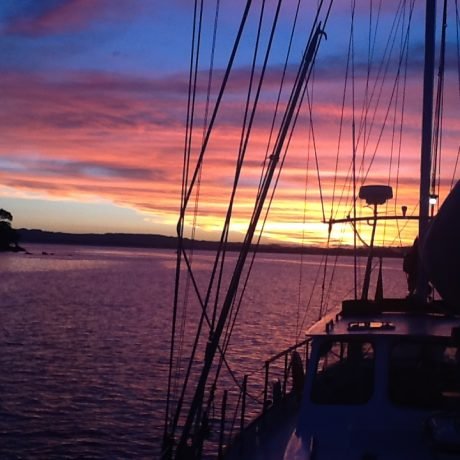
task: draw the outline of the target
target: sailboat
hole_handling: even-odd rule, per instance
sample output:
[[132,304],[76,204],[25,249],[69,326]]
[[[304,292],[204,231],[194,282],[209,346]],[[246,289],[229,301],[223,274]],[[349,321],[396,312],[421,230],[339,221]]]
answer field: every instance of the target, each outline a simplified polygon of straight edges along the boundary
[[[238,187],[244,187],[242,173],[269,68],[270,57],[283,2],[277,2],[263,48],[261,26],[266,19],[265,2],[259,3],[259,21],[251,20],[252,2],[247,0],[226,69],[221,74],[217,95],[209,96],[215,76],[209,71],[206,98],[197,93],[203,21],[203,3],[195,3],[187,126],[184,153],[184,173],[178,231],[176,282],[162,458],[169,459],[225,458],[230,459],[404,459],[458,458],[460,451],[460,321],[458,270],[459,243],[448,243],[459,238],[460,185],[455,186],[436,217],[432,200],[439,196],[432,170],[439,164],[432,151],[439,146],[440,104],[433,102],[436,47],[436,0],[426,0],[419,204],[411,214],[404,205],[400,213],[388,214],[380,211],[396,194],[390,184],[372,183],[365,167],[359,165],[357,153],[360,135],[367,146],[370,138],[366,124],[361,132],[353,115],[351,138],[352,161],[349,168],[351,208],[343,218],[324,218],[331,236],[334,225],[351,225],[354,248],[360,238],[359,225],[363,221],[369,228],[364,279],[358,290],[356,255],[354,296],[328,315],[320,308],[320,319],[306,331],[305,337],[263,362],[262,389],[257,398],[248,391],[248,375],[239,381],[227,356],[250,275],[286,157],[303,106],[307,108],[307,119],[313,120],[312,85],[318,81],[314,68],[323,43],[334,31],[328,28],[333,2],[319,1],[294,70],[291,56],[278,74],[282,86],[274,102],[279,118],[272,118],[259,180],[253,180],[252,206],[246,209],[246,231],[233,256],[228,253],[237,208]],[[203,171],[227,90],[230,94],[230,107],[235,90],[234,65],[248,26],[252,30],[257,49],[253,55],[240,139],[237,146],[227,208],[221,217],[222,231],[205,289],[193,268],[195,255],[187,236],[194,240],[204,186]],[[375,242],[379,223],[398,220],[419,222],[418,237],[406,259],[410,294],[403,298],[384,298],[382,263],[376,256]],[[387,62],[397,63],[398,83],[409,50],[407,39],[416,2],[396,2],[402,51],[397,59],[384,52]],[[401,88],[395,82],[389,95],[372,87],[367,79],[363,114],[377,118],[377,111],[372,114],[371,101],[385,96],[392,102]],[[446,5],[444,1],[438,83],[444,70]],[[225,369],[238,389],[220,391],[219,379]],[[251,399],[261,401],[261,412],[249,422],[248,409]],[[205,107],[200,134],[193,132],[198,106]],[[378,274],[375,299],[371,299],[371,278],[377,265]],[[297,26],[300,0],[293,14],[292,39]],[[369,32],[369,50],[374,50],[377,33]],[[358,202],[366,203],[367,214],[357,215]],[[210,33],[212,59],[217,36]],[[349,56],[353,56],[354,38],[349,39]],[[382,2],[371,2],[376,11],[381,12]],[[392,25],[388,41],[396,42]],[[280,379],[273,381],[270,373],[275,369]],[[388,70],[382,70],[378,78],[384,81]],[[390,102],[383,123],[394,106]],[[194,293],[195,305],[190,305],[190,293]],[[233,395],[238,401],[232,406],[229,401]],[[250,158],[251,169],[259,164]],[[442,80],[437,99],[442,98]],[[219,23],[217,7],[214,24]],[[194,310],[194,329],[190,329]],[[182,359],[188,347],[187,361]]]

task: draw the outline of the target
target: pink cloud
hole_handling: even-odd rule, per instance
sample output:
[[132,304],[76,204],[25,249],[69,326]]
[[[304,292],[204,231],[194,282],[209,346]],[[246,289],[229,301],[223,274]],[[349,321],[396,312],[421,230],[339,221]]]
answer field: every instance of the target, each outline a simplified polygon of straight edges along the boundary
[[147,2],[140,0],[128,3],[121,0],[99,0],[95,2],[91,0],[64,0],[64,1],[49,3],[45,1],[33,10],[25,10],[23,14],[12,19],[6,28],[6,32],[12,34],[18,34],[30,36],[40,36],[66,32],[67,33],[84,29],[90,24],[96,21],[112,22],[125,21],[133,17],[140,11],[146,8]]

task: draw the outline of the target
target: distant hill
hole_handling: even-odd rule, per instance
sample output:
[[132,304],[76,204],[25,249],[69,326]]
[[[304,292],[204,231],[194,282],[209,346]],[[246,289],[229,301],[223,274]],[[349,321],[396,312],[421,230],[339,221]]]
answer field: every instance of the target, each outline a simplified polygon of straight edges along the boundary
[[[176,249],[177,245],[177,238],[160,235],[115,233],[93,234],[94,233],[80,234],[44,231],[33,229],[18,229],[19,241],[23,244],[31,243],[44,244],[53,244],[120,247],[145,248]],[[266,252],[291,253],[326,254],[351,255],[354,249],[348,247],[327,249],[326,248],[307,246],[308,247],[287,246],[272,244],[260,245],[260,251]],[[194,248],[200,250],[215,250],[218,246],[218,242],[210,241],[192,241],[186,238],[183,245],[187,248]],[[402,257],[409,248],[375,248],[374,253],[377,256],[392,257]],[[237,250],[241,247],[241,243],[229,243],[230,250]],[[363,256],[367,255],[367,248],[358,248],[358,254]]]

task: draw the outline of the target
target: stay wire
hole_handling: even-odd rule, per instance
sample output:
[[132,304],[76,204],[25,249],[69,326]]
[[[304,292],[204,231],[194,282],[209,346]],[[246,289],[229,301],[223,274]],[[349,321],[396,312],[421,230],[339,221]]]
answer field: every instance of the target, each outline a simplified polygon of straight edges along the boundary
[[[383,89],[383,82],[385,81],[388,71],[390,63],[391,51],[394,46],[395,39],[394,32],[396,26],[400,21],[400,15],[401,3],[398,8],[398,13],[392,25],[390,34],[393,38],[388,41],[380,67],[376,78],[368,105],[362,108],[366,114],[370,111],[371,106],[371,102],[374,98],[377,86],[377,82],[381,79],[380,89],[376,97],[375,107],[370,128],[366,139],[365,139],[362,159],[360,164],[359,173],[363,172],[366,146],[369,142],[377,111],[380,101]],[[391,106],[395,92],[395,86],[400,74],[402,65],[401,57],[400,57],[397,70],[397,74],[393,84],[392,90],[382,126],[378,135],[377,142],[366,172],[361,179],[361,184],[365,182],[375,159],[378,148],[385,129]],[[413,3],[410,14],[409,24],[407,28],[405,41],[408,40],[413,9]],[[358,134],[358,138],[357,142],[360,142],[360,137],[363,131],[363,126],[361,126]],[[383,65],[386,60],[386,66]],[[388,59],[386,56],[389,54]],[[381,75],[383,71],[383,77]]]
[[339,127],[336,156],[335,166],[335,170],[333,182],[332,202],[331,206],[330,219],[332,220],[336,195],[338,173],[340,152],[342,139],[342,135],[344,124],[345,110],[346,102],[346,98],[348,83],[350,63],[351,57],[352,35],[354,20],[354,0],[353,2],[351,28],[348,44],[348,48],[346,65],[345,72],[344,86],[342,94],[342,100]]
[[385,81],[390,68],[391,60],[391,55],[395,44],[396,38],[395,30],[397,29],[398,24],[401,20],[401,16],[399,13],[393,23],[390,35],[392,39],[388,41],[385,55],[388,54],[381,81],[380,87],[375,105],[375,109],[372,117],[370,130],[367,139],[364,139],[364,147],[362,160],[360,166],[360,173],[363,173],[362,183],[364,184],[371,169],[374,161],[384,132],[386,127],[391,107],[394,97],[396,85],[401,71],[402,63],[402,57],[400,55],[395,78],[382,125],[378,134],[376,144],[371,158],[364,174],[364,160],[366,151],[370,141],[371,131],[375,125],[375,121],[377,114],[377,110],[381,101]]
[[[349,55],[351,50],[352,70],[352,170],[353,204],[353,217],[354,219],[353,224],[355,224],[357,212],[356,205],[356,157],[357,150],[356,141],[356,124],[355,113],[356,109],[355,98],[355,70],[354,47],[354,21],[355,7],[356,5],[355,0],[353,0],[352,15],[352,22],[350,34]],[[354,277],[353,284],[355,301],[358,297],[358,273],[357,250],[357,232],[354,230],[353,237],[353,273]],[[368,83],[369,79],[366,79],[366,87],[365,98],[367,97]],[[369,29],[369,37],[371,30],[371,26]],[[371,3],[371,14],[372,12],[372,1]],[[370,70],[368,65],[368,75]],[[370,45],[368,51],[370,54]]]
[[[402,146],[403,142],[403,128],[405,120],[406,94],[408,69],[409,49],[410,32],[408,38],[408,39],[402,47],[405,49],[405,60],[404,67],[402,95],[399,130],[398,137],[398,146],[397,171],[395,188],[394,201],[394,214],[397,215],[397,209],[399,193],[400,170]],[[402,235],[399,220],[396,221],[397,234],[399,238],[399,245],[402,246]],[[412,0],[411,8],[413,11],[415,0]]]
[[[191,363],[196,352],[198,341],[201,336],[201,331],[203,322],[203,318],[207,318],[206,309],[212,289],[217,271],[217,265],[221,260],[221,268],[218,277],[218,285],[220,286],[222,278],[224,261],[226,249],[225,248],[228,236],[229,224],[235,191],[241,169],[242,156],[241,145],[240,146],[239,158],[238,160],[233,189],[233,195],[230,201],[225,224],[213,267],[210,281],[207,292],[206,299],[203,305],[203,309],[196,335],[189,363]],[[237,37],[236,43],[239,42],[242,32],[242,28],[247,17],[248,7],[252,1],[249,0],[243,18]],[[191,370],[191,364],[189,364],[189,368],[187,373],[187,377],[184,381],[183,390],[183,395],[185,395],[185,391]],[[218,291],[216,294],[216,301],[213,313],[214,318],[216,314],[217,308]],[[208,132],[203,145],[207,145],[207,142],[209,131]],[[233,58],[236,53],[235,46],[232,53]],[[210,326],[210,331],[214,331],[214,325]],[[224,354],[224,351],[220,351],[221,358]],[[251,79],[254,77],[252,72]]]
[[[398,111],[400,98],[401,75],[399,72],[396,84],[396,89],[394,101],[394,105],[392,119],[392,129],[388,175],[387,185],[391,186],[391,182],[393,175],[395,147],[397,140]],[[402,13],[400,44],[400,61],[407,64],[407,57],[405,52],[406,48],[404,39],[405,33],[405,27],[406,9],[405,7]],[[383,233],[381,245],[385,245],[387,232],[388,222],[386,219],[383,226]],[[385,213],[388,214],[390,203],[388,200],[385,204]],[[399,184],[399,162],[396,170],[396,180]],[[404,75],[406,72],[406,68],[404,68]],[[395,204],[396,202],[396,196],[395,198]]]
[[307,102],[309,110],[309,117],[311,133],[312,137],[313,149],[317,175],[318,187],[319,190],[321,207],[323,220],[325,223],[326,217],[324,199],[321,180],[320,170],[319,165],[318,152],[316,144],[316,140],[313,119],[313,113],[309,97],[309,93],[307,91]]
[[302,235],[300,253],[300,262],[298,286],[296,317],[295,340],[298,341],[301,333],[300,318],[300,312],[302,300],[303,272],[306,241],[307,204],[307,201],[310,158],[311,146],[311,134],[309,129],[308,132],[309,133],[305,169],[304,188],[304,197]]
[[[175,277],[175,285],[173,307],[173,314],[171,324],[171,329],[169,357],[169,363],[165,416],[163,442],[164,448],[168,448],[169,442],[169,429],[172,384],[175,342],[177,317],[178,313],[179,290],[181,267],[181,249],[183,242],[183,236],[184,224],[183,219],[179,219],[177,227],[178,241],[178,246]],[[181,215],[185,200],[186,180],[188,172],[189,153],[187,148],[189,131],[191,128],[190,123],[191,115],[192,83],[193,67],[195,48],[196,23],[197,7],[197,0],[195,0],[194,7],[194,17],[192,31],[189,80],[187,104],[186,129],[183,164],[182,188],[181,193]]]
[[182,219],[189,201],[205,153],[206,152],[210,137],[220,106],[224,94],[237,52],[252,2],[252,0],[247,0],[243,15],[231,53],[229,60],[217,98],[216,102],[205,137],[195,168],[192,178],[188,186],[185,196],[181,214]]
[[[269,155],[270,148],[272,139],[274,132],[276,121],[279,111],[279,107],[281,100],[282,93],[284,85],[289,60],[295,32],[301,0],[298,0],[294,19],[285,60],[283,68],[282,75],[279,88],[276,102],[270,131],[267,143],[267,147],[264,162],[264,167],[262,170],[260,178],[262,178],[264,174],[265,168]],[[259,182],[259,189],[261,185],[261,182]]]
[[[196,180],[200,169],[210,136],[220,105],[227,83],[241,38],[242,34],[249,12],[252,0],[247,0],[246,6],[241,21],[224,76],[214,109],[198,159],[192,179],[188,185],[188,189],[184,191],[182,201],[181,210],[178,227],[182,236],[186,209]],[[201,331],[203,320],[206,314],[204,307],[203,309],[196,335],[189,363],[193,362],[194,356],[199,339],[201,335]],[[176,428],[180,412],[180,406],[176,411],[176,414],[172,429],[171,435],[173,435]],[[181,253],[184,255],[184,251],[180,244]],[[183,394],[185,394],[185,384],[183,387]],[[189,372],[184,381],[188,380]]]
[[[307,43],[312,43],[313,38],[315,37],[318,30],[321,30],[320,25],[319,19],[324,0],[321,0],[315,16],[311,30],[308,38]],[[273,150],[275,150],[279,144],[281,137],[283,134],[283,126],[286,126],[287,122],[288,114],[286,110],[283,116]],[[308,59],[307,53],[313,52],[310,50],[317,47],[307,47],[302,58],[302,62]],[[299,79],[302,78],[299,70],[296,76],[294,82],[293,87],[297,87],[299,84]],[[291,106],[295,95],[292,91],[287,102],[287,107]],[[333,0],[330,0],[330,4],[324,20],[326,24],[328,19]],[[260,191],[263,187],[263,181],[259,188]],[[313,53],[317,53],[314,50]]]
[[[318,40],[319,36],[317,32],[316,39],[312,42],[311,42],[307,49],[313,49],[313,54],[309,56],[306,53],[307,60],[304,62],[310,62],[310,71],[306,77],[306,81],[308,81],[311,71],[311,67],[315,57],[319,44]],[[228,347],[232,333],[241,304],[242,300],[242,294],[236,311],[233,316],[232,325],[230,329],[230,333],[226,337],[225,348],[229,348]],[[279,176],[280,171],[279,170],[277,180],[275,181],[275,185],[272,191],[271,198],[269,202],[268,209],[271,205],[271,202],[273,198]],[[256,214],[253,214],[252,222],[257,220]],[[221,365],[217,369],[216,378],[217,378],[220,371]],[[245,285],[243,290],[244,292],[249,277],[247,275]],[[258,208],[258,204],[254,208],[254,213],[256,213]],[[263,181],[267,187],[270,182]],[[263,197],[258,197],[259,201],[263,199]],[[261,233],[260,233],[258,242],[260,242]],[[291,117],[288,117],[288,123]],[[300,79],[296,79],[297,83]],[[283,158],[282,164],[285,162]],[[252,263],[255,261],[253,257]],[[300,104],[298,108],[299,110]],[[263,225],[265,225],[265,221],[264,223]],[[311,44],[314,43],[314,45]],[[287,147],[286,150],[287,153]],[[306,83],[305,86],[306,88]]]
[[[193,254],[193,243],[195,238],[197,217],[201,177],[201,167],[197,181],[197,188],[195,197],[195,201],[193,213],[191,236],[192,245],[190,257],[190,265],[185,287],[182,310],[181,320],[179,332],[179,338],[176,362],[176,376],[174,386],[174,393],[177,389],[178,382],[182,359],[182,354],[186,321],[187,317],[190,286],[190,277]],[[187,174],[188,175],[189,162],[191,157],[194,122],[196,101],[196,91],[198,79],[198,72],[200,57],[201,43],[203,20],[203,0],[200,3],[197,35],[195,59],[193,67],[194,71],[193,80],[193,90],[191,108],[191,114],[189,135],[187,149],[188,150]]]
[[[458,89],[458,94],[460,98],[460,18],[458,4],[458,0],[455,0],[455,5],[456,27],[456,32],[457,62],[457,67]],[[459,145],[456,160],[454,168],[450,185],[450,189],[452,189],[454,185],[456,178],[457,170],[460,154],[460,147]]]
[[[230,225],[232,217],[234,204],[241,173],[251,126],[248,120],[250,110],[252,90],[254,82],[261,30],[264,14],[265,4],[265,0],[261,4],[259,20],[250,74],[244,113],[237,158],[231,193],[223,227],[222,237],[220,242],[219,253],[222,249],[221,269],[218,278],[218,287],[216,291],[215,300],[213,310],[213,317],[216,318],[221,284],[223,274],[224,262],[228,240]],[[214,331],[210,330],[210,339]],[[255,107],[251,108],[254,112]]]
[[[263,22],[265,1],[263,2],[261,8],[255,46],[250,75],[244,114],[243,124],[238,152],[238,156],[232,190],[224,224],[224,229],[223,233],[224,237],[221,241],[225,252],[233,210],[234,203],[241,173],[251,130],[253,120],[256,109],[264,74],[264,69],[259,80],[259,87],[254,100],[252,108],[250,110],[252,89],[255,77],[255,71],[257,60],[261,30]],[[216,295],[216,301],[214,307],[216,312],[218,305],[217,299],[219,294],[219,290]],[[266,60],[268,59],[266,54]]]
[[237,317],[241,306],[253,266],[260,245],[261,239],[274,198],[274,197],[287,154],[293,133],[297,120],[301,105],[299,104],[292,128],[289,135],[286,147],[285,147],[284,151],[278,172],[265,213],[263,221],[253,253],[242,289],[237,306],[236,312],[234,315],[231,328],[229,334],[226,345],[228,347],[229,340],[235,326]]
[[[263,82],[268,64],[268,60],[272,47],[273,40],[279,16],[282,0],[279,0],[275,14],[265,55],[258,86],[257,87],[254,103],[250,116],[249,122],[244,141],[240,146],[241,160],[241,167],[247,147],[249,141],[249,137],[254,120],[258,102],[259,100]],[[227,322],[226,332],[224,336],[224,350],[228,349],[228,345],[230,338],[233,326],[229,326],[236,321],[237,313],[234,316],[234,321]],[[229,317],[232,317],[234,309],[236,296],[233,302],[229,313]],[[220,363],[216,373],[215,380],[216,382],[221,368],[221,363]],[[263,9],[260,20],[258,35],[260,34],[261,24],[262,26]],[[254,68],[256,60],[254,56]],[[235,194],[237,184],[235,184]],[[249,98],[248,100],[248,106],[249,104]]]
[[[267,65],[269,50],[271,48],[271,44],[273,37],[273,32],[272,35],[270,39],[269,45],[267,49],[266,59],[265,59],[259,86],[257,92],[254,105],[254,111],[251,117],[250,123],[249,126],[252,126],[255,110],[259,97],[261,86]],[[218,374],[222,365],[222,361],[218,368],[216,375],[218,378]],[[277,11],[276,18],[278,17],[279,9],[278,7]],[[245,150],[247,144],[247,140],[245,143],[245,148],[242,150]],[[249,135],[250,129],[247,131],[247,135]],[[281,0],[280,2],[279,6],[280,4],[281,6]],[[273,27],[273,31],[274,33],[274,29]]]
[[441,169],[440,171],[441,165],[442,127],[443,98],[444,90],[445,55],[446,47],[447,10],[447,0],[444,0],[443,5],[443,12],[441,38],[441,42],[437,83],[435,109],[434,124],[434,133],[432,143],[432,154],[431,189],[430,193],[439,196],[439,188]]
[[[374,50],[379,24],[380,12],[380,8],[379,7],[376,26],[375,24],[374,40],[373,44],[369,43],[369,54],[371,57],[368,61],[368,66],[365,97],[363,103],[360,122],[356,143],[357,145],[361,142],[361,138],[363,135],[363,151],[360,164],[359,173],[360,175],[364,168],[365,152],[366,154],[367,145],[369,141],[376,116],[377,108],[375,110],[371,121],[371,125],[368,130],[368,115],[371,108],[372,101],[374,100],[377,87],[380,76],[384,68],[384,65],[390,44],[391,40],[387,42],[384,51],[383,57],[377,72],[377,76],[372,87],[371,93],[369,97],[369,82],[371,73]],[[377,107],[382,94],[383,82],[377,94],[377,100],[376,107]],[[392,37],[398,15],[398,13],[392,24],[390,32],[390,37]],[[370,31],[369,36],[369,41],[372,34]],[[388,69],[388,62],[387,60],[386,72]],[[370,19],[371,27],[373,27]],[[398,12],[401,6],[399,5]]]

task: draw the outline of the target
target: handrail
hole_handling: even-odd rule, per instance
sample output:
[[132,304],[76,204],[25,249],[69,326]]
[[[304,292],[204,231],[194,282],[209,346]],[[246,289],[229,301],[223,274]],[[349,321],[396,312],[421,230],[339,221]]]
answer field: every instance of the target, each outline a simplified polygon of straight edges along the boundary
[[[263,384],[263,395],[262,408],[252,407],[252,417],[247,418],[248,406],[247,396],[249,396],[248,385],[249,375],[244,375],[242,385],[238,386],[240,390],[238,393],[238,403],[234,406],[234,419],[231,429],[226,419],[229,415],[229,410],[232,406],[230,399],[230,393],[228,389],[224,390],[222,401],[219,428],[219,435],[217,439],[217,459],[223,458],[226,447],[234,441],[238,436],[244,436],[245,429],[251,429],[250,427],[259,420],[263,423],[265,413],[272,403],[269,395],[270,375],[270,371],[278,373],[282,380],[278,379],[280,387],[279,389],[281,398],[285,398],[288,394],[288,385],[291,365],[289,361],[289,354],[303,347],[305,348],[305,352],[304,357],[306,370],[309,354],[309,345],[312,338],[308,338],[291,346],[272,356],[265,361],[262,369],[263,377],[259,375],[264,381],[258,380],[258,385]],[[283,359],[283,363],[273,371],[273,364],[277,361]],[[237,427],[239,418],[239,430],[233,431],[233,426],[236,421]],[[255,400],[251,398],[252,404]]]
[[312,339],[308,338],[300,342],[296,343],[298,344],[293,345],[286,349],[273,356],[267,360],[266,359],[265,364],[270,364],[278,359],[283,356],[307,344]]

